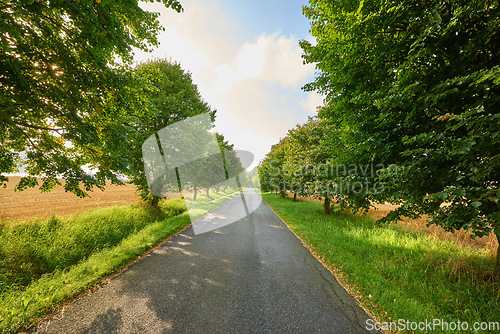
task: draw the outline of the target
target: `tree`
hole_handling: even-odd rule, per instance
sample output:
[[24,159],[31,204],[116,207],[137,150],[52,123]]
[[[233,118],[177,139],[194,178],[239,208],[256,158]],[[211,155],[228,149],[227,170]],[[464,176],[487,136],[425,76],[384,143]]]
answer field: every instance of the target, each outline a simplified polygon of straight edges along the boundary
[[[87,195],[80,187],[80,183],[89,191],[93,186],[104,187],[106,178],[119,183],[118,175],[127,168],[128,162],[123,156],[122,144],[127,132],[122,123],[127,117],[127,108],[108,108],[106,100],[113,99],[119,104],[126,107],[128,102],[126,90],[130,77],[122,75],[123,71],[116,71],[121,59],[125,64],[132,60],[134,47],[144,50],[157,43],[156,35],[161,28],[157,19],[158,13],[152,13],[142,10],[136,1],[77,0],[73,1],[22,1],[0,0],[0,45],[0,109],[0,173],[12,173],[17,171],[22,163],[27,162],[25,172],[30,176],[22,178],[17,187],[18,191],[37,184],[35,176],[43,177],[42,191],[48,191],[58,184],[57,178],[61,177],[66,180],[65,189],[81,196]],[[163,0],[164,5],[181,12],[182,8],[177,0]],[[88,175],[83,166],[95,169],[95,175]],[[0,175],[0,184],[4,184],[9,178]]]
[[285,197],[287,192],[293,192],[295,201],[298,195],[313,196],[325,199],[325,213],[329,213],[330,203],[330,196],[327,192],[326,187],[323,187],[323,175],[319,176],[316,172],[319,165],[324,164],[327,159],[319,149],[324,133],[322,125],[317,119],[310,118],[308,122],[293,129],[288,131],[287,135],[274,145],[261,163],[259,168],[259,172],[261,179],[261,183],[265,191],[272,190],[279,192],[282,197]]
[[[142,155],[142,146],[145,140],[156,132],[166,127],[189,117],[205,113],[210,113],[213,122],[216,112],[202,98],[196,86],[192,81],[191,74],[183,70],[179,63],[173,63],[165,59],[156,59],[138,65],[133,72],[138,84],[132,87],[129,94],[135,96],[134,121],[133,125],[134,133],[128,142],[127,149],[130,164],[128,168],[127,175],[132,183],[136,185],[141,198],[148,201],[156,207],[159,198],[151,194],[145,173]],[[194,147],[200,143],[186,136],[186,147]]]
[[[364,1],[312,1],[304,11],[311,20],[312,33],[318,42],[315,46],[305,41],[301,42],[306,62],[316,63],[320,73],[314,82],[304,87],[309,90],[318,90],[327,96],[328,107],[323,109],[319,116],[353,130],[356,148],[352,157],[356,163],[394,164],[398,172],[384,175],[385,191],[379,194],[365,193],[365,197],[371,201],[388,201],[402,205],[385,220],[397,219],[401,216],[416,217],[427,213],[431,218],[429,224],[438,224],[450,232],[462,228],[472,231],[472,237],[485,235],[493,231],[500,241],[500,221],[499,182],[500,160],[499,112],[500,108],[500,31],[498,27],[499,8],[498,1],[481,0],[467,1],[407,1],[396,2]],[[500,282],[500,254],[498,254],[494,277]]]
[[261,185],[263,190],[268,191],[274,191],[280,194],[281,197],[285,197],[287,190],[287,183],[286,174],[283,166],[285,162],[285,155],[288,138],[286,137],[281,139],[278,143],[272,146],[270,151],[266,156],[263,161],[261,161],[259,169],[259,175],[261,178]]
[[[240,189],[250,183],[250,177],[251,173],[244,173],[247,167],[246,163],[252,163],[244,159],[249,157],[244,155],[249,153],[245,151],[239,151],[240,157],[234,149],[234,144],[230,144],[224,137],[222,134],[216,133],[217,138],[222,155],[223,159],[225,179],[228,180],[236,177],[237,185]],[[253,161],[253,154],[251,157]],[[208,194],[208,188],[207,189],[207,196]]]
[[298,125],[293,129],[288,132],[289,144],[285,156],[284,168],[287,172],[289,182],[294,193],[294,199],[297,192],[301,195],[312,196],[323,200],[324,214],[329,214],[332,196],[330,168],[330,158],[327,153],[322,144],[327,134],[326,131],[325,123],[315,118],[310,117],[308,121],[302,125]]
[[207,156],[191,164],[187,167],[192,190],[194,191],[193,200],[196,200],[197,190],[205,188],[206,192],[206,196],[210,198],[209,192],[211,188],[218,190],[229,186],[226,181],[236,177],[236,184],[234,185],[241,189],[246,183],[246,174],[240,174],[244,172],[241,159],[237,156],[234,145],[227,142],[222,134],[216,133],[215,134],[219,150],[216,154]]

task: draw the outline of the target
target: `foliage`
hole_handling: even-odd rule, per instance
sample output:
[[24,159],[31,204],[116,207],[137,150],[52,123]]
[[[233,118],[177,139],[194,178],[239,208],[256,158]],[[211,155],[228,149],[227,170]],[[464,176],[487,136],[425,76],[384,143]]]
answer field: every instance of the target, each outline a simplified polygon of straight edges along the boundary
[[305,124],[298,125],[276,144],[262,162],[259,169],[262,181],[267,191],[272,190],[280,191],[283,197],[286,192],[290,191],[296,195],[310,196],[324,200],[324,213],[329,213],[331,199],[343,207],[350,208],[354,211],[368,208],[370,204],[366,196],[366,192],[374,192],[374,181],[376,174],[367,166],[364,170],[360,166],[349,163],[354,155],[353,150],[351,136],[347,128],[336,128],[329,120],[312,117]]
[[179,167],[180,183],[183,189],[189,188],[193,193],[193,200],[197,199],[198,191],[204,188],[206,191],[206,196],[210,197],[209,191],[212,187],[217,191],[228,188],[240,188],[235,184],[227,183],[226,181],[242,172],[243,168],[241,163],[234,150],[234,145],[230,144],[225,140],[223,135],[218,133],[214,134],[208,131],[199,132],[197,126],[196,135],[186,134],[182,134],[182,148],[185,154],[193,156],[203,155],[197,159]]
[[[225,181],[237,176],[239,181],[237,181],[242,183],[237,186],[242,187],[250,182],[248,174],[239,175],[245,171],[245,167],[249,167],[243,165],[242,158],[238,156],[237,151],[234,150],[234,144],[230,144],[224,137],[222,134],[216,133],[217,140],[221,151],[222,152]],[[213,179],[209,184],[209,188],[207,188],[207,195],[208,193],[208,189],[215,183]],[[214,186],[217,191],[221,187]]]
[[111,207],[89,212],[64,220],[55,216],[45,221],[26,223],[11,224],[3,228],[0,233],[0,286],[5,288],[12,285],[25,286],[42,275],[53,271],[71,266],[85,259],[91,254],[116,245],[129,235],[142,229],[147,225],[159,220],[163,220],[182,213],[186,210],[185,204],[180,200],[166,201],[160,210],[152,210],[142,206]]
[[285,162],[285,147],[287,143],[287,137],[281,139],[278,143],[272,146],[270,151],[259,165],[259,175],[261,179],[261,189],[264,191],[272,191],[279,192],[283,198],[286,193],[286,185],[285,172],[283,166]]
[[[396,2],[374,1],[332,1],[312,0],[304,12],[311,21],[311,31],[318,44],[301,41],[306,62],[315,63],[320,72],[315,81],[305,86],[306,90],[317,90],[326,95],[327,106],[321,110],[320,117],[351,130],[353,146],[352,158],[354,163],[394,164],[399,172],[382,175],[386,190],[382,194],[363,193],[368,201],[388,201],[402,205],[390,215],[385,220],[395,220],[402,216],[414,217],[426,214],[431,217],[430,223],[440,225],[450,231],[462,228],[470,229],[474,236],[483,236],[493,230],[500,239],[499,173],[500,169],[500,86],[500,38],[498,1],[483,0],[465,1],[417,1],[409,0]],[[496,279],[500,281],[500,259],[496,268]]]
[[324,214],[330,213],[330,201],[333,194],[331,187],[333,183],[332,176],[330,172],[331,161],[323,145],[327,135],[325,124],[319,120],[314,118],[309,118],[308,122],[293,129],[288,132],[287,137],[283,167],[286,175],[288,187],[294,194],[294,199],[297,195],[306,195],[324,199]]
[[127,173],[132,183],[136,185],[141,198],[153,202],[154,198],[150,193],[145,173],[142,157],[142,144],[151,135],[169,125],[195,115],[206,113],[210,113],[211,117],[215,120],[215,112],[202,98],[196,86],[192,81],[191,74],[183,70],[179,64],[163,59],[156,59],[138,65],[133,72],[138,84],[131,87],[129,94],[136,97],[133,108],[135,118],[132,124],[134,133],[127,143],[130,163]]
[[[86,191],[95,186],[102,188],[106,179],[119,183],[118,174],[126,169],[127,163],[121,148],[127,134],[123,124],[127,119],[126,108],[111,108],[104,102],[113,98],[119,106],[128,106],[126,90],[130,77],[117,70],[121,61],[129,63],[133,56],[132,47],[146,50],[152,45],[157,45],[156,34],[161,28],[157,19],[158,13],[152,13],[142,10],[136,1],[129,0],[113,1],[78,0],[74,1],[22,1],[0,0],[0,88],[2,92],[0,96],[0,173],[16,173],[23,162],[27,165],[24,171],[30,176],[43,176],[42,191],[48,191],[58,184],[57,177],[65,178],[65,188],[79,196],[86,196],[85,190],[80,189],[80,182]],[[24,177],[18,185],[17,190],[35,186],[37,182],[34,177]],[[163,4],[179,12],[183,9],[177,0],[162,0]],[[96,173],[93,177],[84,171],[83,166],[95,169]],[[7,181],[6,176],[0,176],[0,185]]]
[[[206,113],[210,115],[212,122],[201,125],[197,124],[193,129],[195,135],[187,131],[177,136],[176,142],[181,143],[185,154],[189,156],[189,151],[195,155],[208,149],[204,146],[213,144],[212,123],[215,119],[216,110],[212,109],[202,98],[196,86],[192,81],[191,74],[183,70],[179,63],[173,63],[165,59],[155,59],[138,65],[132,73],[138,84],[130,86],[129,94],[136,97],[133,102],[133,120],[130,131],[131,135],[127,143],[127,155],[130,159],[130,165],[126,173],[132,183],[136,185],[141,198],[154,205],[158,204],[159,197],[151,194],[145,172],[142,146],[145,140],[162,129],[190,117]],[[223,158],[219,155],[213,155],[194,161],[187,165],[181,167],[181,172],[176,168],[176,175],[166,175],[162,187],[166,188],[171,192],[178,192],[180,184],[184,182],[190,184],[182,184],[183,188],[188,187],[193,191],[195,199],[199,189],[205,188],[208,196],[210,187],[224,181],[228,170],[234,171],[241,171],[241,165],[234,152],[234,147],[225,140],[223,135],[215,133],[220,151],[225,153]],[[206,135],[206,140],[200,139],[201,135]],[[162,147],[168,143],[162,142]],[[187,181],[181,181],[180,177]]]

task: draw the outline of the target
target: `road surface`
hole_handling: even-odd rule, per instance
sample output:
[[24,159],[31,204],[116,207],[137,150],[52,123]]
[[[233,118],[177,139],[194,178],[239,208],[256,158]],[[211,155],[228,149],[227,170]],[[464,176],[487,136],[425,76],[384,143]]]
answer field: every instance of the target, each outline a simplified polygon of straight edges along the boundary
[[[366,333],[365,324],[368,317],[336,280],[309,252],[296,237],[266,204],[262,203],[250,216],[211,232],[195,235],[192,228],[188,228],[112,279],[105,285],[71,303],[37,328],[35,333],[341,333]],[[211,212],[205,219],[230,217],[237,199],[232,199]],[[247,190],[244,196],[249,205],[261,200],[255,192]]]

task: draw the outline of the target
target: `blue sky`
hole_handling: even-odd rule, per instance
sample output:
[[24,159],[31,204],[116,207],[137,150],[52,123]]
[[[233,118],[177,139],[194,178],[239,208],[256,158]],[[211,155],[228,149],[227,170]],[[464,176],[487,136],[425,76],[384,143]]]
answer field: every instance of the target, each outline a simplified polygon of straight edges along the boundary
[[257,36],[263,32],[281,32],[285,34],[295,33],[299,38],[305,38],[308,36],[309,26],[307,19],[302,15],[302,6],[309,2],[302,0],[277,0],[237,1],[219,0],[218,3],[236,18],[237,21],[241,23],[242,30],[248,34],[244,37],[250,38]]
[[301,87],[314,79],[314,65],[303,66],[301,56],[302,52],[298,44],[300,39],[311,40],[308,21],[302,14],[302,6],[307,4],[307,0],[261,0],[253,1],[233,0],[181,0],[185,12],[179,14],[158,4],[142,3],[144,9],[161,13],[160,22],[166,30],[159,35],[160,46],[151,53],[136,52],[135,60],[141,61],[154,57],[171,59],[180,63],[183,68],[190,71],[203,97],[213,108],[217,109],[216,130],[224,135],[236,148],[253,152],[257,164],[275,143],[297,124],[306,122],[308,117],[314,115],[316,106],[323,104],[319,94],[302,92]]

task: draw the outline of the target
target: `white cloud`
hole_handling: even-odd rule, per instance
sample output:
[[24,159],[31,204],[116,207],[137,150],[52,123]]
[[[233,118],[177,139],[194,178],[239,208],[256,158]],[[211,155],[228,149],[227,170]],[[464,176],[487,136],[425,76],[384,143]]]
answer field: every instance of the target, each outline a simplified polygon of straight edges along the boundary
[[323,96],[315,92],[310,92],[307,97],[307,98],[300,101],[300,105],[304,110],[313,115],[317,115],[317,107],[319,106],[323,106]]
[[263,33],[252,43],[245,43],[239,50],[237,54],[230,62],[219,65],[216,69],[217,77],[212,84],[214,88],[220,91],[228,91],[231,86],[239,81],[252,78],[257,78],[264,82],[276,82],[285,87],[292,87],[297,88],[313,70],[313,65],[303,65],[301,56],[302,52],[295,36],[280,36],[277,34],[268,35]]
[[312,65],[304,65],[301,57],[302,51],[298,44],[298,39],[293,35],[288,37],[273,35],[267,37],[268,48],[266,58],[267,60],[264,72],[268,81],[276,81],[285,87],[295,88],[302,84],[304,80],[314,69]]
[[215,68],[217,75],[216,79],[212,82],[212,86],[217,90],[227,92],[233,84],[239,81],[251,78],[258,77],[262,75],[266,53],[266,45],[264,39],[260,39],[255,43],[245,43],[239,51],[234,60],[229,63],[225,63]]
[[[216,1],[196,0],[182,2],[184,10],[181,14],[166,8],[161,3],[140,3],[141,7],[147,10],[161,13],[159,20],[160,24],[165,27],[165,31],[161,34],[159,39],[160,43],[158,50],[159,53],[173,53],[188,55],[185,51],[185,42],[187,41],[196,43],[197,51],[189,56],[216,64],[226,62],[238,50],[240,41],[239,34],[241,29],[238,22],[233,19]],[[169,38],[172,32],[182,37],[182,40],[173,39]]]
[[259,161],[269,150],[271,145],[297,124],[307,121],[307,116],[314,114],[316,105],[321,105],[321,98],[315,93],[306,94],[299,88],[311,79],[314,71],[314,65],[303,65],[301,56],[302,52],[296,36],[269,32],[263,33],[251,40],[242,38],[242,27],[215,1],[193,0],[183,3],[185,11],[179,14],[165,8],[160,4],[140,4],[146,9],[161,12],[160,23],[167,29],[159,35],[160,46],[152,54],[138,53],[136,59],[144,60],[151,57],[168,58],[181,62],[182,67],[192,72],[194,82],[198,85],[201,94],[208,103],[218,110],[216,122],[217,131],[221,132],[236,148],[252,151]]

